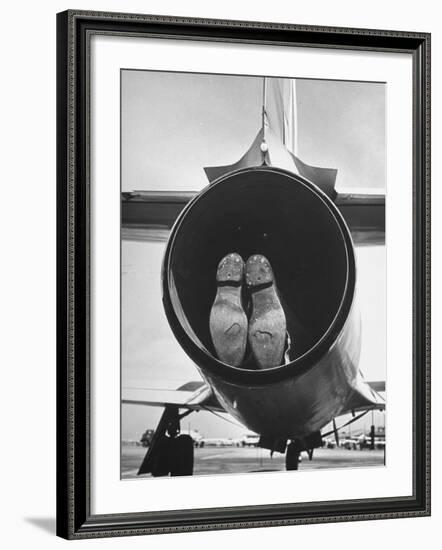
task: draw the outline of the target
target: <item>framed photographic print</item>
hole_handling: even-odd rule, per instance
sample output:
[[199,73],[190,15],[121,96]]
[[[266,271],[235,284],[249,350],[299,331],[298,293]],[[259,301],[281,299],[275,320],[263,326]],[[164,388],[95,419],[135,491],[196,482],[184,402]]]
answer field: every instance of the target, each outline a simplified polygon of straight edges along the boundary
[[127,14],[69,11],[57,15],[58,332],[57,533],[70,539],[90,537],[420,516],[430,514],[430,224],[430,35],[423,33],[288,25]]

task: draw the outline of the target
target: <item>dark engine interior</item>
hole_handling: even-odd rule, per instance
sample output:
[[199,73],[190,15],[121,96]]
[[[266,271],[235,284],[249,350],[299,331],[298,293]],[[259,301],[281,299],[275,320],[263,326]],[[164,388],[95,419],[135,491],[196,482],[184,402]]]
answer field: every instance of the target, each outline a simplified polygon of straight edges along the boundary
[[263,254],[270,260],[287,319],[287,324],[291,339],[290,360],[295,360],[314,346],[326,332],[337,314],[345,293],[349,272],[348,246],[336,217],[338,211],[311,185],[294,175],[267,168],[240,171],[229,175],[211,185],[185,211],[173,230],[171,245],[166,263],[169,267],[170,297],[177,316],[189,335],[199,347],[204,346],[213,356],[213,349],[209,329],[209,315],[216,291],[215,273],[220,259],[229,252],[238,252],[245,260],[254,253]]

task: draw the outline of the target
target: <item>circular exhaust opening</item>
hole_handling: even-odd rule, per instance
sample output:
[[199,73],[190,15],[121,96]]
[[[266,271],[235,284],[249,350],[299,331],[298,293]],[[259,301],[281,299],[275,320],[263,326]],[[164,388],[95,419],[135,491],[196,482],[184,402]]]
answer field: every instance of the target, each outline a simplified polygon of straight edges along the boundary
[[[275,275],[276,283],[287,318],[287,327],[291,338],[290,363],[269,370],[273,371],[296,365],[308,366],[321,350],[327,350],[337,337],[347,317],[353,298],[355,282],[355,265],[353,247],[348,229],[335,205],[311,183],[298,176],[275,168],[262,167],[242,170],[221,177],[186,206],[173,228],[165,254],[163,277],[164,305],[173,331],[187,353],[202,369],[244,371],[245,369],[231,367],[217,360],[210,335],[209,318],[217,287],[215,277],[219,260],[228,253],[237,252],[246,261],[252,254],[262,254],[269,259]],[[252,362],[247,361],[247,369],[254,368]]]

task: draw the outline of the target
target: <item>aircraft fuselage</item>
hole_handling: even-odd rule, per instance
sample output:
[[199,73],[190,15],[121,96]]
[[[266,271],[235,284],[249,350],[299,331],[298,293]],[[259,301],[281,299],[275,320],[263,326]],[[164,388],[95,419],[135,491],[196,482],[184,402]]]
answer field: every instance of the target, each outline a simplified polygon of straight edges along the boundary
[[359,312],[355,304],[340,335],[325,355],[303,373],[265,384],[258,385],[229,382],[200,369],[201,374],[211,386],[217,398],[228,412],[240,422],[256,433],[284,439],[302,438],[320,429],[335,417],[346,410],[346,406],[353,394],[358,378],[358,364],[360,352],[360,323]]

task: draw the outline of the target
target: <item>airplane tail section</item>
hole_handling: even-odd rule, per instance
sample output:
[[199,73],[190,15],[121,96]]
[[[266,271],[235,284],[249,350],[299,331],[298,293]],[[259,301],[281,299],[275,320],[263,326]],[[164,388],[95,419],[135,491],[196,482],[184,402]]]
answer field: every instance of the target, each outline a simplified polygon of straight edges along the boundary
[[264,129],[271,128],[291,154],[297,155],[298,139],[296,79],[280,78],[263,78],[263,125]]
[[312,182],[332,200],[336,197],[335,185],[337,174],[337,169],[319,167],[310,165],[302,161],[297,155],[298,135],[297,105],[296,96],[296,79],[276,78],[263,78],[263,102],[261,127],[249,149],[237,162],[229,165],[203,168],[210,182],[214,181],[225,174],[244,168],[259,166],[272,166],[285,169],[295,174],[300,175]]

